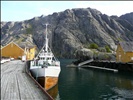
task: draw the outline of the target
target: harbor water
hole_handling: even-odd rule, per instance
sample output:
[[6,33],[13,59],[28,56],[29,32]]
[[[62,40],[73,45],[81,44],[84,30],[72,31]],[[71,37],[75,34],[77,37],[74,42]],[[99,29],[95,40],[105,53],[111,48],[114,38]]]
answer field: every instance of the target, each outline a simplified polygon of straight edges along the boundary
[[56,98],[56,100],[133,100],[133,73],[121,72],[113,73],[115,72],[101,70],[89,68],[74,68],[66,67],[66,65],[71,63],[74,60],[68,59],[60,59],[61,63],[61,71],[59,76],[58,87],[58,94]]

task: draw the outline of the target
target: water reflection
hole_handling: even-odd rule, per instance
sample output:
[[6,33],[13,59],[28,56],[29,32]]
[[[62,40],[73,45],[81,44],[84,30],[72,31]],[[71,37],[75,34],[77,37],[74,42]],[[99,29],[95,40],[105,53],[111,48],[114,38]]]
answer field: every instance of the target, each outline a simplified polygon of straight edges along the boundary
[[59,95],[58,99],[63,100],[112,100],[112,99],[116,100],[120,99],[121,100],[125,100],[127,99],[132,100],[133,98],[133,73],[129,73],[123,72],[114,73],[109,71],[105,71],[94,69],[86,68],[88,69],[80,68],[81,69],[75,68],[67,68],[66,65],[69,62],[65,61],[64,62],[61,66],[61,71],[59,79]]
[[49,93],[47,94],[51,94],[49,95],[53,97],[52,98],[56,99],[58,94],[58,82],[55,86],[47,91]]

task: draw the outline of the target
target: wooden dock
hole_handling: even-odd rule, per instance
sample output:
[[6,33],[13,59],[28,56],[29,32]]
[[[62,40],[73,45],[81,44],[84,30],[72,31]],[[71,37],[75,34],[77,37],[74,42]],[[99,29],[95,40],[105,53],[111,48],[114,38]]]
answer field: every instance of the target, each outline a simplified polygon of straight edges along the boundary
[[93,61],[93,59],[89,59],[91,60],[87,60],[78,64],[78,66],[80,66],[84,65]]
[[86,65],[82,65],[84,66],[81,66],[81,68],[88,68],[86,67],[91,68],[104,70],[110,71],[117,72],[119,71],[116,69],[107,68],[95,66]]
[[50,100],[48,96],[49,95],[44,94],[44,93],[35,83],[26,73],[25,71],[25,67],[24,65],[25,63],[19,60],[15,60],[13,61],[12,61],[5,63],[1,65],[1,100]]
[[92,66],[96,66],[104,68],[117,69],[119,71],[124,71],[133,72],[133,63],[126,63],[111,61],[94,61],[88,64],[88,65]]

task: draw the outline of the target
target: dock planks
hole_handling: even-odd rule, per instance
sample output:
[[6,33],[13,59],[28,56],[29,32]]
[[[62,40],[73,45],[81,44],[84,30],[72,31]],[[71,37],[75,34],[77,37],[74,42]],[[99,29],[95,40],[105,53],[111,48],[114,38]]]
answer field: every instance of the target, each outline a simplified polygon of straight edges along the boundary
[[1,65],[1,100],[48,100],[48,98],[38,87],[35,83],[25,72],[24,62],[23,62],[19,60],[13,60],[15,61],[8,62]]
[[87,60],[78,64],[78,66],[80,66],[84,65],[93,61],[93,59],[89,59],[91,60]]

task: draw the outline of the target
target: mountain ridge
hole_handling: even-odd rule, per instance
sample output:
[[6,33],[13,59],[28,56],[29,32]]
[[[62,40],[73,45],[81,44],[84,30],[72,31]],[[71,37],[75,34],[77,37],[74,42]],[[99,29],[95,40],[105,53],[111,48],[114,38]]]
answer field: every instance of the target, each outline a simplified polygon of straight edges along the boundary
[[[56,55],[58,55],[62,57],[75,57],[75,53],[76,51],[81,49],[82,48],[86,48],[89,44],[94,43],[98,44],[99,47],[103,47],[107,45],[112,49],[112,50],[116,48],[117,43],[120,41],[133,41],[133,25],[132,20],[133,16],[132,14],[133,12],[129,13],[126,14],[119,17],[115,16],[109,16],[105,14],[103,14],[99,11],[95,9],[87,8],[78,8],[74,9],[68,9],[64,11],[60,12],[56,12],[50,15],[46,16],[35,17],[29,20],[19,21],[21,22],[1,22],[1,45],[6,44],[14,39],[19,39],[19,35],[27,36],[28,39],[30,34],[31,35],[32,41],[36,44],[39,49],[43,46],[45,40],[44,39],[45,23],[49,23],[50,25],[48,28],[49,45]],[[69,56],[68,54],[69,51]]]

